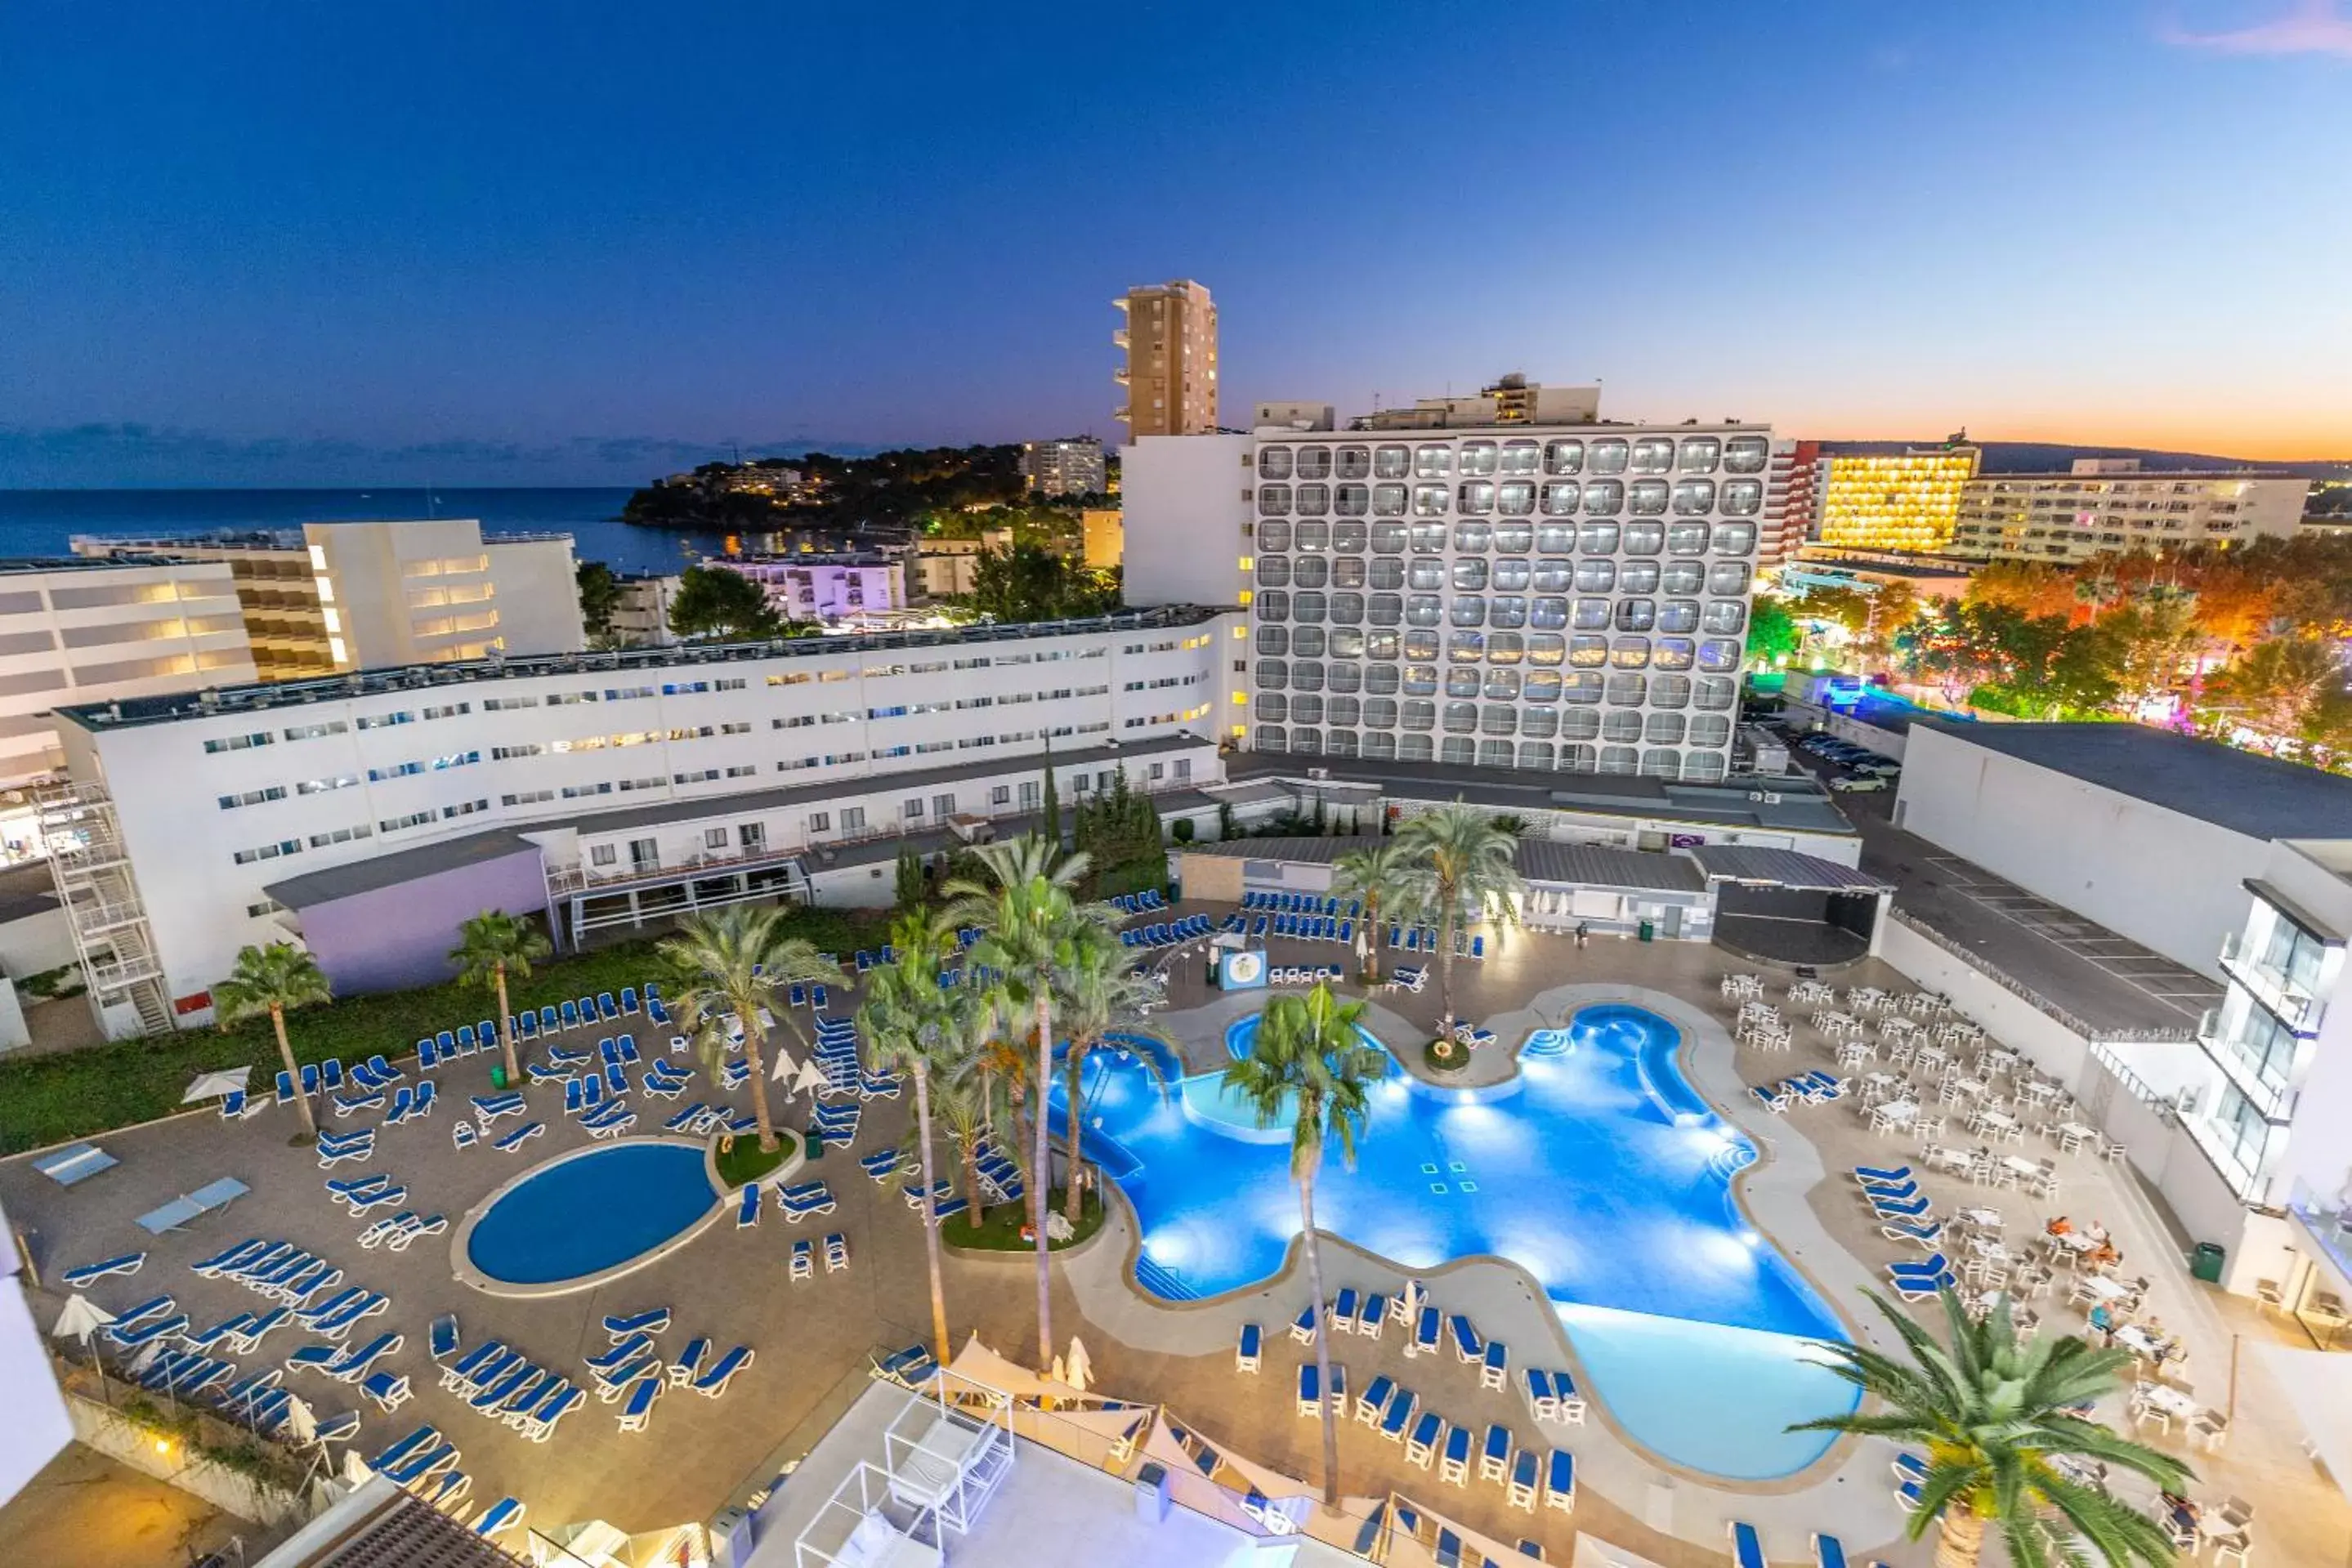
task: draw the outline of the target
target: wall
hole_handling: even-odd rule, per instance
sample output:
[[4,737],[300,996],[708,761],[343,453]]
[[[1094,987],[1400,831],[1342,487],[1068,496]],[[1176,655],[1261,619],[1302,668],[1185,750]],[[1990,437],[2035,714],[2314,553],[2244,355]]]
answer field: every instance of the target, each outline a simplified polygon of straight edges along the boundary
[[1186,899],[1238,904],[1244,890],[1244,862],[1229,855],[1179,852],[1177,873]]
[[313,1511],[300,1497],[268,1487],[248,1476],[199,1457],[192,1463],[175,1444],[170,1455],[157,1453],[153,1432],[94,1401],[77,1395],[65,1396],[70,1411],[70,1436],[125,1466],[196,1497],[232,1515],[266,1526],[304,1521]]
[[1976,746],[1935,727],[1915,727],[1909,737],[1914,756],[1899,784],[1896,820],[1905,829],[2197,971],[2217,977],[2223,939],[2242,925],[2247,907],[2242,880],[2262,875],[2269,856],[2269,843]]
[[0,925],[0,972],[16,979],[75,962],[77,956],[70,923],[61,904],[52,906]]
[[17,1249],[4,1222],[0,1224],[0,1246],[6,1247],[5,1275],[0,1275],[0,1399],[5,1401],[8,1418],[0,1425],[0,1504],[15,1495],[61,1450],[75,1433],[45,1346],[42,1327],[35,1322],[16,1272]]
[[1242,497],[1253,486],[1253,474],[1243,461],[1253,446],[1247,435],[1147,436],[1122,450],[1123,581],[1126,602],[1136,607],[1174,603],[1234,605],[1246,583],[1238,560],[1252,551],[1244,531],[1252,512]]
[[1864,722],[1831,708],[1792,699],[1787,705],[1790,716],[1813,729],[1823,730],[1841,738],[1869,748],[1899,762],[1905,759],[1908,735]]
[[511,656],[578,652],[585,646],[585,628],[579,602],[573,543],[569,538],[500,540],[493,537],[488,543],[499,616],[498,633],[503,640],[503,652]]
[[305,908],[298,915],[304,943],[318,960],[338,996],[440,983],[453,977],[446,953],[456,945],[461,923],[488,908],[522,915],[547,912],[547,889],[540,850],[529,848],[461,868]]
[[1879,956],[1923,988],[1947,995],[1960,1012],[1979,1022],[2005,1045],[2023,1051],[2042,1072],[2059,1079],[2080,1096],[2090,1046],[2086,1038],[1989,977],[1986,973],[1899,919],[1885,921]]

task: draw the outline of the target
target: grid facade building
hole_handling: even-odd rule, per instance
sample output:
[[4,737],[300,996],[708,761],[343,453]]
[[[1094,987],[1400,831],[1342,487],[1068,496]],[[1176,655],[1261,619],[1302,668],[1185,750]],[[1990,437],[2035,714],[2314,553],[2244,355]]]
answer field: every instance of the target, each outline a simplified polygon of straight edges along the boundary
[[1952,540],[1963,489],[1976,475],[1980,454],[1974,446],[1952,444],[1893,452],[1825,451],[1820,460],[1817,508],[1819,542],[1828,546],[1932,552],[1945,550]]
[[1245,744],[1262,752],[1717,779],[1727,772],[1769,464],[1770,432],[1759,425],[1578,428],[1578,433],[1504,425],[1394,440],[1363,434],[1263,431],[1252,439],[1244,544],[1251,652]]

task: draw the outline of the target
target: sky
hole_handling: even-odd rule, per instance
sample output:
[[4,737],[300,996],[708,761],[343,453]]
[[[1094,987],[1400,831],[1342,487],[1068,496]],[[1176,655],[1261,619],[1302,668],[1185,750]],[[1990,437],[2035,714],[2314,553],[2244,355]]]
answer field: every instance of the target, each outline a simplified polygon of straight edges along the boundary
[[2044,439],[2287,458],[2352,457],[2352,0],[2100,0],[2095,4],[1508,5],[842,5],[575,4],[14,0],[0,9],[0,486],[631,483],[712,455],[1117,434],[1113,299],[1133,283],[1197,277],[1219,302],[1227,423],[1257,399],[1311,398],[1351,413],[1522,372],[1545,382],[1602,382],[1606,416],[1763,419],[1803,437]]

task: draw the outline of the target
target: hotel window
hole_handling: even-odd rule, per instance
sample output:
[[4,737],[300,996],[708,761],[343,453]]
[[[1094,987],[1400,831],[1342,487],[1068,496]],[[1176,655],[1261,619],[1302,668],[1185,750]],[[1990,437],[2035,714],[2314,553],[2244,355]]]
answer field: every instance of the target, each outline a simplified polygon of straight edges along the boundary
[[1396,725],[1398,715],[1398,704],[1393,698],[1381,697],[1367,697],[1362,704],[1361,724],[1366,727],[1377,729],[1393,728]]
[[1630,512],[1636,517],[1661,517],[1667,511],[1669,501],[1669,486],[1662,479],[1646,478],[1635,480],[1630,487]]
[[[1521,674],[1517,668],[1510,667],[1490,668],[1486,673],[1483,696],[1490,701],[1515,701],[1520,696]],[[1490,659],[1495,651],[1490,647]]]
[[1452,448],[1444,444],[1424,444],[1415,448],[1413,455],[1413,473],[1417,478],[1444,478],[1451,476],[1453,460]]
[[1257,472],[1262,479],[1285,479],[1290,477],[1293,470],[1292,450],[1286,446],[1268,446],[1260,449],[1257,458]]
[[1602,676],[1596,671],[1574,670],[1562,674],[1562,698],[1566,704],[1582,706],[1598,705],[1602,695]]
[[1683,438],[1676,454],[1676,469],[1683,474],[1704,475],[1715,473],[1720,456],[1721,442],[1711,435]]
[[1441,483],[1424,483],[1414,486],[1412,511],[1415,516],[1423,517],[1444,516],[1447,510],[1448,487]]
[[1329,602],[1329,620],[1336,625],[1354,625],[1361,623],[1365,617],[1365,601],[1362,594],[1340,591],[1332,594]]
[[1412,664],[1405,666],[1402,673],[1402,691],[1407,696],[1433,695],[1438,690],[1439,679],[1438,670],[1432,664]]
[[1616,567],[1613,561],[1606,559],[1580,559],[1577,562],[1574,585],[1578,591],[1588,593],[1606,593],[1615,588]]
[[1657,631],[1666,633],[1686,634],[1698,631],[1699,607],[1696,601],[1689,599],[1668,599],[1660,605],[1655,625]]
[[1437,658],[1440,648],[1439,639],[1433,632],[1423,630],[1413,630],[1403,632],[1401,643],[1402,657],[1409,661],[1430,662]]
[[1337,449],[1337,476],[1341,479],[1362,479],[1370,476],[1371,466],[1370,449],[1360,445],[1348,445]]
[[1370,504],[1370,490],[1364,484],[1342,482],[1336,487],[1333,509],[1341,517],[1362,517],[1368,512]]
[[1376,449],[1373,455],[1373,474],[1376,478],[1404,478],[1411,473],[1411,455],[1408,447],[1402,444],[1384,444]]
[[1456,550],[1483,552],[1488,549],[1492,537],[1492,525],[1485,522],[1465,521],[1455,524],[1454,531],[1454,547]]
[[1402,599],[1395,593],[1375,593],[1368,600],[1367,619],[1371,625],[1392,628],[1401,624],[1402,618]]
[[1496,444],[1490,441],[1471,441],[1464,443],[1460,449],[1460,472],[1465,476],[1492,476],[1496,472],[1498,455]]
[[1492,597],[1488,601],[1488,624],[1497,628],[1517,628],[1527,624],[1528,602],[1523,597],[1510,595]]
[[1323,717],[1323,699],[1318,695],[1297,695],[1291,699],[1292,706],[1291,718],[1294,723],[1309,725],[1321,724]]
[[1725,481],[1720,489],[1720,505],[1723,512],[1732,517],[1752,517],[1759,511],[1763,497],[1763,486],[1759,481],[1736,479]]
[[1738,687],[1735,681],[1718,677],[1702,677],[1695,684],[1695,704],[1700,710],[1729,711],[1736,698]]
[[[1515,734],[1517,728],[1516,711],[1513,706],[1501,704],[1489,704],[1482,706],[1479,713],[1479,733],[1489,736],[1507,736]],[[1503,762],[1507,765],[1507,752]]]
[[1292,569],[1289,558],[1279,556],[1261,556],[1256,559],[1255,570],[1255,580],[1261,587],[1286,587],[1292,581]]
[[1544,473],[1553,476],[1579,475],[1583,470],[1585,455],[1584,442],[1578,440],[1555,440],[1546,444],[1543,454]]
[[1615,516],[1624,508],[1625,490],[1622,482],[1612,479],[1595,479],[1587,482],[1585,488],[1585,510],[1589,516],[1608,517]]
[[1366,586],[1367,577],[1366,562],[1360,556],[1341,556],[1330,561],[1332,585],[1339,588],[1360,589]]
[[1279,656],[1286,653],[1290,645],[1286,628],[1272,625],[1261,625],[1256,630],[1254,642],[1255,650],[1259,654]]
[[1724,444],[1723,469],[1728,474],[1759,474],[1765,471],[1770,451],[1768,439],[1760,435],[1745,434],[1729,437]]
[[1605,665],[1608,660],[1609,645],[1607,637],[1591,635],[1580,635],[1570,638],[1569,663],[1577,668],[1596,668]]
[[1654,520],[1632,521],[1625,525],[1622,537],[1622,550],[1629,555],[1655,556],[1663,550],[1664,537],[1664,525]]
[[1681,517],[1703,517],[1714,508],[1717,485],[1711,480],[1685,478],[1675,483],[1672,494],[1672,509],[1675,515]]
[[1742,653],[1742,645],[1738,641],[1711,639],[1701,642],[1698,652],[1698,664],[1701,669],[1712,673],[1734,673],[1738,669]]
[[1318,520],[1302,520],[1296,525],[1296,548],[1301,551],[1324,551],[1328,548],[1329,524]]
[[1744,595],[1748,586],[1748,568],[1744,561],[1717,561],[1708,568],[1706,590],[1709,593],[1727,596]]
[[1431,740],[1427,736],[1407,735],[1399,738],[1396,754],[1397,760],[1407,762],[1424,762],[1432,759],[1433,750]]
[[1324,683],[1323,664],[1316,662],[1301,662],[1292,668],[1289,685],[1292,689],[1301,691],[1320,691]]
[[1443,712],[1443,727],[1449,734],[1465,734],[1474,732],[1477,726],[1477,706],[1472,702],[1461,701],[1445,703]]
[[1326,618],[1327,598],[1322,592],[1299,592],[1293,597],[1293,619],[1302,622],[1319,622]]
[[273,737],[265,732],[205,740],[203,744],[206,754],[217,754],[257,747],[271,744]]
[[1276,516],[1290,510],[1291,490],[1288,485],[1260,485],[1257,490],[1258,509],[1262,516]]
[[1531,664],[1546,666],[1558,666],[1563,662],[1565,643],[1563,638],[1554,633],[1538,632],[1529,633],[1527,640],[1528,658]]
[[1488,572],[1488,563],[1483,559],[1471,558],[1454,560],[1452,569],[1452,586],[1457,592],[1475,592],[1486,589]]
[[1630,598],[1617,601],[1614,610],[1613,624],[1617,630],[1628,632],[1647,632],[1654,628],[1656,617],[1655,601],[1645,598]]
[[1492,482],[1485,480],[1464,481],[1458,487],[1456,505],[1460,512],[1475,515],[1485,514],[1493,511],[1496,487]]
[[1757,534],[1756,526],[1751,523],[1724,523],[1713,528],[1713,549],[1717,556],[1745,556],[1754,553]]
[[[1612,600],[1598,596],[1577,599],[1574,602],[1573,617],[1570,624],[1577,631],[1603,631],[1609,628],[1612,610]],[[1556,601],[1538,601],[1541,616],[1540,606]],[[1538,624],[1547,624],[1540,618]]]
[[1580,482],[1572,480],[1548,482],[1542,488],[1542,511],[1549,516],[1566,516],[1574,514],[1581,502],[1582,489]]
[[1396,695],[1401,689],[1401,671],[1397,665],[1387,664],[1376,664],[1366,666],[1363,670],[1365,691],[1369,694],[1389,695]]
[[1649,594],[1656,591],[1661,577],[1661,564],[1654,560],[1629,560],[1620,564],[1617,591],[1622,594]]
[[1534,669],[1527,672],[1522,689],[1522,701],[1537,704],[1556,704],[1559,699],[1561,678],[1559,671],[1549,669]]
[[1677,556],[1696,556],[1705,554],[1710,533],[1709,526],[1703,522],[1687,522],[1678,521],[1670,524],[1667,530],[1667,549]]
[[1308,444],[1298,448],[1296,455],[1297,475],[1301,479],[1324,479],[1329,477],[1331,471],[1331,451],[1327,445]]
[[1409,536],[1408,525],[1401,522],[1376,522],[1372,524],[1370,534],[1370,549],[1377,555],[1396,555],[1404,552]]
[[1330,486],[1319,483],[1302,483],[1297,488],[1296,510],[1301,513],[1317,515],[1328,513],[1330,507]]
[[1518,747],[1517,766],[1523,769],[1540,770],[1551,770],[1553,764],[1554,747],[1549,744],[1533,741],[1522,741]]
[[1436,720],[1436,706],[1430,701],[1407,699],[1401,706],[1400,727],[1408,731],[1425,732],[1433,729]]
[[1671,749],[1653,749],[1644,753],[1641,763],[1640,771],[1645,776],[1672,779],[1680,777],[1681,764],[1680,753]]
[[1533,564],[1530,586],[1538,592],[1558,593],[1567,591],[1572,585],[1575,562],[1543,558]]
[[1540,450],[1537,443],[1530,441],[1513,441],[1503,445],[1497,472],[1506,476],[1533,476],[1538,473],[1540,465]]
[[1259,593],[1253,607],[1260,622],[1280,622],[1289,617],[1290,594],[1278,591],[1266,591]]
[[1327,639],[1325,632],[1318,627],[1302,626],[1294,634],[1294,650],[1300,657],[1321,658],[1325,653]]
[[1657,475],[1672,472],[1675,443],[1669,437],[1643,437],[1633,444],[1631,458],[1631,471],[1636,474]]
[[1517,591],[1528,589],[1532,572],[1532,563],[1525,559],[1504,559],[1493,563],[1492,585],[1498,590]]
[[1254,748],[1263,752],[1281,752],[1286,749],[1285,731],[1279,727],[1265,725],[1256,728]]
[[1598,475],[1619,475],[1626,472],[1630,455],[1629,444],[1619,437],[1593,441],[1590,454],[1590,472]]
[[1644,636],[1618,637],[1612,645],[1611,663],[1616,667],[1622,669],[1645,669],[1649,663],[1651,651],[1649,640]]
[[1483,598],[1475,594],[1454,598],[1448,608],[1448,618],[1453,625],[1458,627],[1472,627],[1484,624],[1486,604]]

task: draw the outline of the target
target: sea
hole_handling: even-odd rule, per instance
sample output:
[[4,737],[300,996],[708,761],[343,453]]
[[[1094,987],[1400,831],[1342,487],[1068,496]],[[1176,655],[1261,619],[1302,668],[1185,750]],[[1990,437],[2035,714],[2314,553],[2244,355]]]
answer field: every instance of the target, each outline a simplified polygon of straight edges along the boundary
[[296,528],[304,523],[435,518],[477,518],[487,533],[562,531],[573,535],[578,559],[603,561],[618,570],[677,571],[695,558],[736,548],[756,551],[766,547],[759,538],[734,540],[722,532],[639,527],[618,520],[631,491],[625,488],[377,488],[366,489],[184,489],[0,490],[0,558],[59,557],[70,554],[70,539],[78,534],[176,534]]

